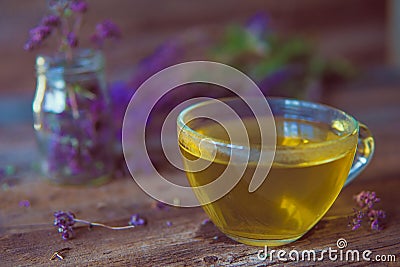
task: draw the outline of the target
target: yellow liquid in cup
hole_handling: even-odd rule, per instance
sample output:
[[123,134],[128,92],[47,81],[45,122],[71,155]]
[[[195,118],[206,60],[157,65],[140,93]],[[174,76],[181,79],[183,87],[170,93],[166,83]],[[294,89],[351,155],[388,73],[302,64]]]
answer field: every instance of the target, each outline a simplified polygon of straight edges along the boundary
[[[249,193],[248,190],[256,165],[252,163],[247,164],[244,174],[236,186],[227,194],[215,202],[203,205],[205,211],[217,227],[228,236],[241,242],[252,245],[280,245],[291,242],[299,238],[314,226],[327,211],[336,199],[346,179],[354,157],[357,141],[357,131],[350,136],[340,137],[340,131],[344,122],[333,122],[332,125],[278,117],[275,121],[277,133],[276,155],[270,171],[263,183],[255,192]],[[188,179],[192,187],[207,184],[218,178],[225,169],[228,162],[216,158],[206,169],[199,172],[187,172]],[[210,122],[190,127],[206,136],[218,139],[229,140],[227,133],[219,124]],[[258,126],[255,119],[243,119],[244,123],[248,132],[250,144],[260,144],[260,139]],[[194,155],[190,147],[182,146],[182,135],[180,135],[180,147],[184,157],[191,160],[198,159],[200,155]],[[195,193],[201,205],[207,202],[207,191]]]

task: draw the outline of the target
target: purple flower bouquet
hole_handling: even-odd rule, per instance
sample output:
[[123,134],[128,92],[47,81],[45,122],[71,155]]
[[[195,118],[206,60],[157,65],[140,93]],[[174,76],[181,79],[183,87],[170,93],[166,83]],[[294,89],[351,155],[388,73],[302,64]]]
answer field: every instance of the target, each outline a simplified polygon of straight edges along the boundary
[[[111,178],[114,168],[115,133],[111,115],[111,107],[104,75],[104,61],[103,54],[99,50],[83,49],[76,49],[79,43],[78,32],[82,23],[84,14],[88,9],[88,4],[83,0],[51,0],[48,5],[52,14],[45,16],[38,26],[29,31],[29,38],[24,47],[27,50],[32,50],[40,47],[46,39],[55,34],[60,38],[58,52],[49,56],[39,55],[36,60],[37,80],[36,96],[33,103],[34,123],[41,154],[41,165],[44,175],[51,181],[58,184],[100,184]],[[120,32],[116,25],[108,19],[97,25],[91,39],[96,46],[102,47],[106,39],[116,39],[120,37]]]

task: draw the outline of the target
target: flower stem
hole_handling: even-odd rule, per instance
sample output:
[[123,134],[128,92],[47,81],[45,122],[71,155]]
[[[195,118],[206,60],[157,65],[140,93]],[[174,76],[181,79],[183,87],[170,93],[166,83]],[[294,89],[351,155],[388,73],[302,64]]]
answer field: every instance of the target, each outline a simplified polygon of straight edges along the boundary
[[79,118],[79,114],[77,102],[75,92],[73,87],[69,85],[68,87],[68,91],[71,105],[72,113],[74,119],[75,119]]
[[67,38],[68,35],[70,31],[69,21],[67,17],[66,18],[64,14],[66,10],[66,5],[60,12],[60,16],[62,21],[61,26],[61,34],[62,36],[59,49],[60,52],[64,52],[65,54],[66,59],[67,63],[70,62],[68,63],[72,62],[72,51],[68,43]]
[[75,22],[73,26],[73,33],[74,31],[77,36],[80,30],[83,18],[82,14],[78,14]]
[[110,226],[103,224],[94,222],[90,222],[85,220],[77,219],[75,217],[74,221],[86,224],[90,226],[98,226],[113,230],[121,230],[135,228],[135,226],[133,225],[123,226],[117,227],[119,226]]

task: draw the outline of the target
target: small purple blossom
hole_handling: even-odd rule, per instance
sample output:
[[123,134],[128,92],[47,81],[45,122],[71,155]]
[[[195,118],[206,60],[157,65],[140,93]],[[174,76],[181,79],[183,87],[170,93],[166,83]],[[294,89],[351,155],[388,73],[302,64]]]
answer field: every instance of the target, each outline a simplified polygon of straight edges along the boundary
[[366,206],[371,209],[375,203],[379,202],[380,200],[376,195],[376,193],[374,192],[367,191],[363,191],[358,194],[354,196],[354,199],[358,205],[362,208],[366,207]]
[[50,35],[51,31],[51,27],[42,25],[40,25],[36,27],[32,29],[31,29],[29,33],[32,41],[35,42],[40,42],[42,41]]
[[70,32],[70,34],[69,32],[66,39],[68,44],[71,48],[74,48],[78,46],[78,40],[74,32]]
[[142,218],[139,214],[136,214],[132,215],[129,221],[129,225],[137,226],[144,225],[147,223],[145,218]]
[[356,209],[352,209],[354,210],[354,215],[350,224],[351,227],[352,225],[352,230],[356,230],[357,229],[361,226],[362,220],[364,216],[365,215],[363,211],[360,211]]
[[349,224],[352,228],[352,230],[356,230],[356,229],[360,228],[362,222],[365,217],[368,217],[369,223],[370,221],[370,226],[371,230],[383,230],[383,221],[386,217],[386,213],[382,210],[378,210],[372,209],[375,203],[379,202],[381,200],[377,197],[375,192],[363,191],[353,197],[359,208],[360,209],[354,209],[354,214]]
[[86,12],[88,8],[88,4],[85,1],[81,0],[75,0],[70,3],[69,7],[73,12],[80,13],[84,13]]
[[386,218],[386,213],[382,210],[370,210],[369,214],[368,212],[368,217],[376,219],[382,219]]
[[36,27],[32,29],[31,29],[29,33],[30,37],[26,43],[25,42],[24,49],[27,50],[31,50],[36,47],[41,45],[42,42],[50,35],[52,30],[51,27],[42,25],[40,25]]
[[29,200],[22,200],[19,202],[19,206],[22,207],[30,207],[30,203]]
[[120,36],[120,31],[116,24],[114,23],[110,20],[104,20],[103,22],[99,23],[96,27],[96,32],[99,36],[100,37],[104,39],[107,38],[119,38]]
[[371,225],[371,230],[382,230],[382,228],[379,224],[379,222],[376,218],[375,220],[372,220]]
[[383,229],[382,220],[386,218],[386,213],[382,210],[370,210],[369,214],[368,212],[368,217],[370,218],[371,224],[371,229],[374,230],[381,230]]
[[[88,4],[86,0],[49,0],[49,8],[52,13],[43,17],[39,25],[31,30],[29,40],[24,44],[24,49],[29,51],[39,47],[42,43],[50,34],[53,30],[57,29],[61,34],[61,39],[59,43],[59,51],[71,54],[71,48],[77,47],[79,42],[77,37],[82,24],[82,15],[88,11]],[[114,23],[109,20],[105,20],[97,25],[95,33],[91,38],[100,46],[102,46],[105,39],[118,39],[121,35],[119,28]]]
[[173,225],[171,221],[166,221],[166,225],[169,227]]
[[40,45],[40,43],[44,41],[51,33],[51,27],[47,26],[40,25],[30,30],[29,35],[30,33],[30,41],[31,41],[35,44]]
[[104,20],[104,21],[96,25],[95,33],[93,34],[91,38],[92,42],[97,44],[98,46],[102,46],[105,40],[108,39],[113,39],[115,40],[120,38],[121,34],[120,30],[117,25],[110,20]]
[[[141,225],[145,224],[145,220],[136,215],[136,218],[131,217],[130,225],[126,226],[111,226],[100,223],[92,222],[76,218],[74,214],[71,212],[58,211],[54,213],[55,220],[54,218],[54,225],[58,227],[58,232],[61,233],[61,237],[65,240],[67,240],[73,237],[73,227],[75,223],[82,223],[90,226],[88,227],[90,228],[94,226],[98,226],[106,228],[112,230],[119,230],[132,229],[137,225]],[[135,221],[136,224],[131,224],[132,221]]]
[[56,27],[60,25],[61,21],[59,16],[53,15],[49,15],[42,18],[41,25],[51,27]]
[[29,51],[33,50],[35,48],[35,44],[30,40],[28,40],[24,45],[24,50]]
[[75,215],[71,212],[58,211],[54,213],[55,220],[54,218],[54,225],[58,227],[58,232],[62,234],[61,235],[62,239],[67,240],[73,237],[73,231],[72,227],[75,223]]
[[258,13],[257,13],[248,20],[245,27],[251,33],[258,37],[261,37],[266,31],[268,25],[269,19],[268,15],[266,13],[260,12]]

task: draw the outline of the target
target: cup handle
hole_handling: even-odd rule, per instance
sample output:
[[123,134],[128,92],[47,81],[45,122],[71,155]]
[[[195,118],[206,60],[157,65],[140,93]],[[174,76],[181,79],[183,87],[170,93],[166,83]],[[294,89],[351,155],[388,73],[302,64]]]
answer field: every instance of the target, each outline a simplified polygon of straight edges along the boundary
[[359,132],[358,143],[354,160],[347,179],[345,182],[344,186],[346,186],[356,178],[366,167],[369,163],[374,153],[375,143],[372,134],[366,125],[359,123]]

